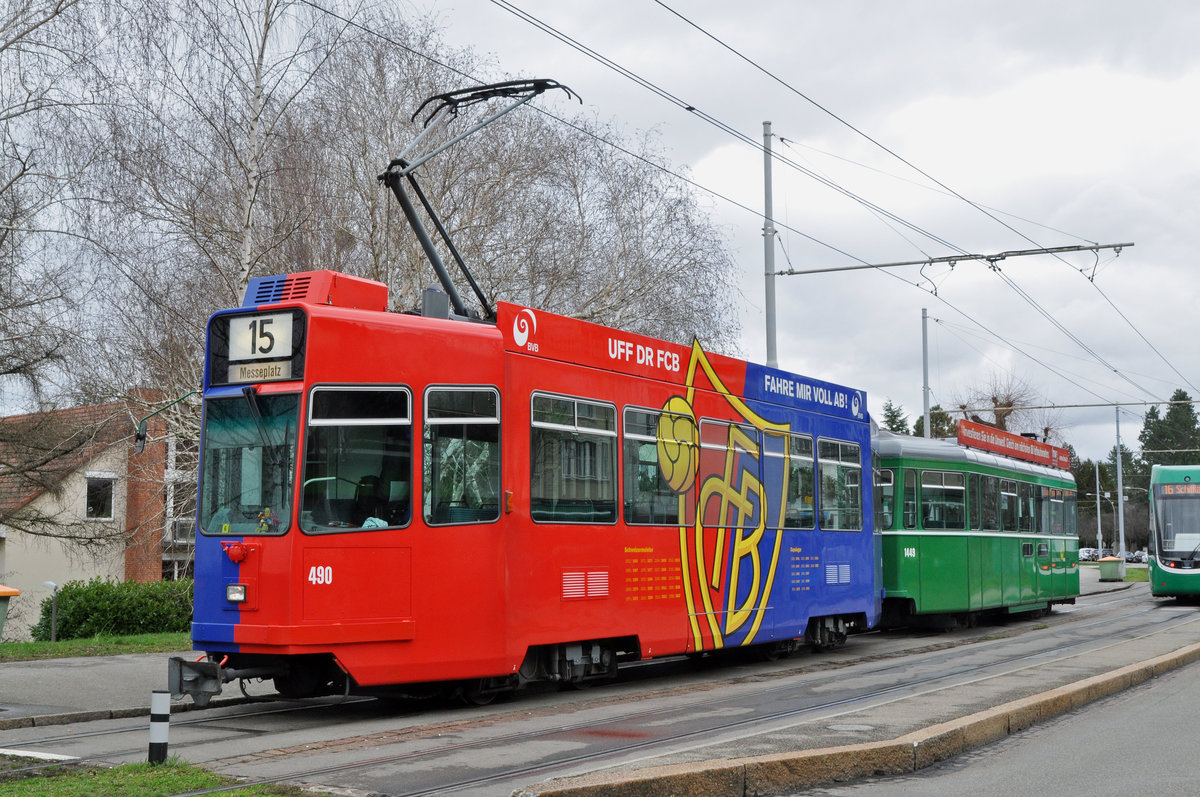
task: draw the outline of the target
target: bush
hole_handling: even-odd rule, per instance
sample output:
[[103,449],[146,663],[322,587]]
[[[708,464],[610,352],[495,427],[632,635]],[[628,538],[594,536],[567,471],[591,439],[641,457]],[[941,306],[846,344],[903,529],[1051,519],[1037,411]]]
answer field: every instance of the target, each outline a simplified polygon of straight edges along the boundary
[[[138,634],[190,631],[192,611],[192,580],[164,581],[146,583],[124,582],[96,578],[87,582],[71,581],[59,588],[58,597],[57,634],[59,639],[84,638],[100,635],[116,636]],[[49,641],[51,634],[53,599],[48,597],[42,601],[40,620],[31,630],[34,641]]]

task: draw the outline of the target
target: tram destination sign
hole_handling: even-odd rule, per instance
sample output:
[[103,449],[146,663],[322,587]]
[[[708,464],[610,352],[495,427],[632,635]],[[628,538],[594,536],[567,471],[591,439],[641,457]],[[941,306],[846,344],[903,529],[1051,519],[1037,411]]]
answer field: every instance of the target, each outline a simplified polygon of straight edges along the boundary
[[957,442],[961,445],[1066,470],[1070,468],[1070,455],[1068,449],[1047,444],[1034,439],[1015,434],[983,424],[965,420],[958,420]]
[[209,377],[212,384],[245,384],[298,379],[303,377],[305,318],[302,311],[291,309],[280,311],[245,314],[217,315],[210,324],[209,362]]
[[1165,483],[1156,486],[1162,496],[1200,496],[1200,483]]

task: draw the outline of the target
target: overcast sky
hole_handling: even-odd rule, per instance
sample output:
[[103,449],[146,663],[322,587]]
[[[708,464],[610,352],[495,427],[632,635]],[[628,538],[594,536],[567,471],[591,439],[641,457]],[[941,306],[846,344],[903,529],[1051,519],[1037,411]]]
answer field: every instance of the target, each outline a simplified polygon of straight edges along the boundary
[[[995,272],[979,261],[777,278],[779,367],[866,390],[875,416],[889,397],[915,421],[922,408],[921,310],[928,307],[931,400],[952,408],[971,386],[1014,377],[1030,382],[1044,402],[1059,405],[1166,400],[1178,386],[1200,398],[1200,270],[1196,266],[1200,221],[1200,47],[1200,3],[1150,0],[837,1],[622,0],[515,0],[510,4],[759,143],[764,120],[772,121],[775,151],[902,220],[887,219],[787,164],[774,164],[774,214],[781,231],[775,266],[800,270],[1045,247],[1132,242],[1124,251],[1008,259]],[[763,154],[702,118],[658,96],[489,0],[417,0],[412,8],[438,17],[448,43],[490,56],[496,72],[485,78],[550,77],[580,94],[585,111],[634,131],[654,128],[674,165],[704,187],[754,209],[753,213],[711,195],[701,195],[737,263],[743,357],[764,362]],[[1115,442],[1115,410],[1106,407],[1057,410],[1065,438],[1084,458],[1104,458]],[[1121,411],[1121,439],[1135,450],[1145,406]],[[572,107],[557,98],[536,101],[554,111]],[[912,165],[975,205],[950,195]]]

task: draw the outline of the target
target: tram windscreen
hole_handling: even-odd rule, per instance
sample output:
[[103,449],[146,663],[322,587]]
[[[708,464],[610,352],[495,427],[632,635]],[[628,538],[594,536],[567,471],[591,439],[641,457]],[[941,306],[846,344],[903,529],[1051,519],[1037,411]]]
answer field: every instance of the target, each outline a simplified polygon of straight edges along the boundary
[[1200,553],[1200,491],[1183,494],[1175,494],[1181,486],[1168,484],[1154,486],[1155,520],[1159,556],[1192,558]]
[[250,391],[240,396],[210,400],[206,403],[203,436],[203,457],[200,487],[199,528],[207,534],[282,534],[289,528],[296,457],[299,397],[293,394],[259,396]]

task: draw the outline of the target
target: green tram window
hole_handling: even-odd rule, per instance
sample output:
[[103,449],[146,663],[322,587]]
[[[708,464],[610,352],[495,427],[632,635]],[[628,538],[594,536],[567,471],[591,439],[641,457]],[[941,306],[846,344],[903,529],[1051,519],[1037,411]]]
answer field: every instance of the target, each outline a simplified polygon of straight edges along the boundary
[[887,530],[891,529],[895,518],[895,505],[896,493],[894,479],[894,471],[889,468],[876,471],[876,497],[877,512],[876,523],[877,531]]
[[906,469],[904,476],[903,513],[903,524],[905,529],[915,529],[917,524],[917,498],[916,471],[912,469]]
[[973,530],[978,530],[982,527],[980,474],[974,473],[970,473],[968,479],[968,486],[970,513],[970,528]]
[[301,506],[301,530],[310,534],[348,532],[406,525],[411,518],[411,483],[412,433],[411,400],[408,388],[388,386],[316,386],[310,394]]
[[1035,504],[1035,496],[1038,490],[1037,486],[1021,481],[1017,486],[1018,490],[1018,530],[1023,533],[1038,533],[1037,520],[1038,515]]
[[1045,533],[1060,535],[1065,534],[1066,524],[1066,513],[1064,497],[1064,491],[1056,488],[1041,488],[1046,507],[1043,517],[1045,524],[1041,531]]
[[966,495],[964,474],[955,472],[929,471],[921,471],[921,521],[923,529],[932,530],[966,530]]
[[1000,516],[999,512],[1000,500],[999,477],[989,476],[981,476],[981,483],[982,529],[988,531],[995,531],[1000,529]]
[[1176,558],[1193,556],[1200,547],[1200,494],[1179,489],[1182,485],[1174,483],[1157,483],[1152,485],[1154,516],[1152,520],[1154,530],[1158,556]]
[[861,459],[859,446],[853,443],[827,440],[818,440],[818,464],[820,484],[820,498],[821,528],[828,530],[857,531],[862,529]]
[[444,387],[427,390],[423,442],[423,478],[422,503],[424,520],[431,525],[490,522],[500,518],[500,398],[497,390],[489,387]]
[[1018,530],[1018,509],[1017,484],[1014,480],[1000,479],[1000,503],[1001,525],[1002,530],[1014,532]]
[[531,473],[530,496],[532,518],[540,522],[590,524],[612,524],[617,520],[616,482],[617,478],[617,452],[616,410],[614,406],[575,398],[536,394],[531,399]]
[[1064,490],[1064,533],[1069,536],[1077,536],[1078,532],[1077,519],[1076,492],[1072,490]]

